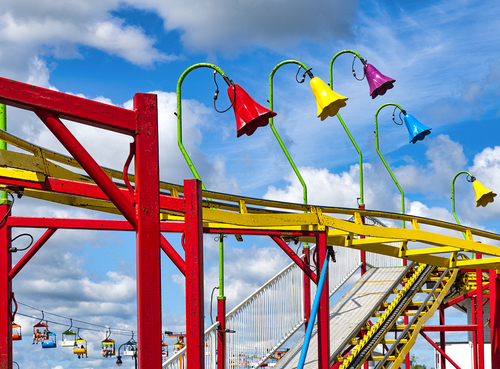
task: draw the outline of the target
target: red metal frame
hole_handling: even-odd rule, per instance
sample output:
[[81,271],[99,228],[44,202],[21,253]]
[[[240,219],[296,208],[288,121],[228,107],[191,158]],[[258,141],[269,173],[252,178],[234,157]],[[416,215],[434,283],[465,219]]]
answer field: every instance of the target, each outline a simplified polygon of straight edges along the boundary
[[[330,353],[330,336],[329,305],[329,274],[327,269],[326,279],[320,299],[319,310],[317,314],[318,340],[318,369],[329,369]],[[322,266],[323,265],[327,255],[327,229],[323,232],[318,232],[316,238],[317,242],[318,260],[318,264]],[[319,270],[320,274],[323,271]]]
[[[12,282],[8,277],[8,273],[12,266],[12,257],[10,252],[8,251],[11,246],[11,228],[6,226],[0,227],[0,255],[0,289],[1,293],[0,298],[0,368],[12,369],[12,305]],[[0,219],[7,216],[9,205],[3,203],[0,207]]]
[[491,343],[491,347],[492,369],[500,369],[500,351],[499,347],[500,339],[500,331],[499,327],[500,321],[500,308],[499,304],[500,294],[500,279],[498,273],[493,269],[489,271],[490,279],[489,277],[490,293],[490,321]]

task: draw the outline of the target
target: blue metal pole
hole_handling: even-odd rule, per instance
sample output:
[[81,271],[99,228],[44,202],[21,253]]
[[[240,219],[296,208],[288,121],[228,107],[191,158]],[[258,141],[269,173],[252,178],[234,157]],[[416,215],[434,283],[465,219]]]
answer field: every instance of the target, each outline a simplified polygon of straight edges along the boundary
[[317,290],[311,312],[311,317],[309,320],[305,337],[297,369],[303,369],[311,337],[315,319],[317,314],[321,297],[322,292],[325,282],[326,278],[329,259],[330,256],[328,252],[324,263],[322,268]]

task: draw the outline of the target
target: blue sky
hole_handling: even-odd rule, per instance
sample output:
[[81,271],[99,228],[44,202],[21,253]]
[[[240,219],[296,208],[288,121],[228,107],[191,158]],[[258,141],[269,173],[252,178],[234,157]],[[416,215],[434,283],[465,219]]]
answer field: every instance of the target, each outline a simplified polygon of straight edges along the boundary
[[[213,62],[264,106],[268,97],[268,78],[274,66],[289,58],[305,63],[315,75],[327,82],[331,58],[340,50],[353,49],[396,82],[394,89],[372,101],[366,82],[351,78],[352,55],[341,55],[334,64],[334,90],[350,99],[340,112],[363,153],[365,162],[365,202],[368,209],[400,212],[400,194],[376,155],[373,130],[375,110],[384,103],[395,102],[432,129],[432,135],[414,145],[408,143],[408,131],[391,123],[392,108],[384,108],[379,115],[380,147],[406,194],[406,213],[451,221],[451,180],[458,171],[469,170],[487,187],[500,192],[500,147],[496,146],[499,133],[500,42],[498,38],[500,5],[497,1],[315,1],[307,3],[294,0],[246,1],[77,0],[58,1],[4,0],[0,12],[0,76],[130,108],[135,92],[153,92],[159,95],[161,179],[178,184],[191,175],[177,148],[175,121],[175,91],[178,78],[185,69],[198,62]],[[16,299],[43,310],[117,328],[135,329],[135,281],[134,238],[132,234],[59,231],[14,281]],[[233,112],[218,114],[213,110],[214,76],[209,68],[191,72],[182,84],[184,143],[208,189],[212,190],[301,203],[301,188],[268,126],[258,129],[253,136],[236,138]],[[337,119],[319,120],[308,83],[295,83],[296,66],[283,66],[274,77],[275,124],[309,187],[309,203],[356,208],[359,194],[357,155]],[[228,305],[233,306],[289,262],[269,241],[251,238],[240,244],[229,238],[226,270]],[[110,363],[96,354],[87,360],[77,360],[61,349],[45,352],[26,341],[15,343],[15,359],[25,368],[52,368],[105,368]],[[104,167],[122,168],[128,153],[128,138],[71,124],[67,125]],[[168,260],[162,259],[164,329],[180,331],[184,329],[183,279]],[[499,202],[476,210],[472,188],[462,176],[456,182],[458,215],[462,223],[498,232]],[[8,130],[29,141],[62,153],[63,149],[33,114],[8,108]],[[14,215],[98,217],[103,215],[41,203],[23,197],[14,207]],[[205,236],[206,297],[217,283],[216,244],[211,237]],[[219,77],[220,97],[217,102],[219,110],[229,105],[223,82]],[[429,368],[433,365],[426,342],[417,354]],[[87,339],[97,343],[104,334],[88,332]],[[20,317],[24,329],[36,322]],[[362,74],[361,62],[356,61],[357,76]],[[241,272],[249,262],[257,267]],[[178,236],[168,236],[178,246]]]

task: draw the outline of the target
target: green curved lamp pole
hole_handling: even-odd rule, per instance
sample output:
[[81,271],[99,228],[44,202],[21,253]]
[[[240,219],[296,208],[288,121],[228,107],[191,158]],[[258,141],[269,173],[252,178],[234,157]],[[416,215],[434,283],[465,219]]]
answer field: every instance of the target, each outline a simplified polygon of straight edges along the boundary
[[[269,119],[271,129],[275,136],[288,160],[300,182],[303,189],[303,203],[307,205],[307,186],[283,142],[274,125],[273,118]],[[295,60],[286,60],[275,66],[272,71],[269,78],[269,110],[273,111],[273,78],[278,69],[287,64],[296,64],[303,68],[310,77],[312,76],[305,64]],[[310,283],[308,277],[304,277],[304,292],[305,298],[304,302],[306,314],[306,320],[309,321],[310,307]],[[309,266],[310,260],[310,251],[308,242],[305,242],[303,248],[304,260]]]
[[[177,110],[176,114],[177,118],[177,131],[178,145],[182,154],[193,174],[195,178],[202,182],[202,189],[207,190],[187,152],[184,147],[182,140],[182,108],[181,89],[182,83],[187,75],[192,71],[199,68],[211,68],[221,75],[224,80],[230,87],[231,81],[223,71],[216,65],[208,63],[199,63],[191,66],[182,73],[178,81],[176,90],[177,104]],[[221,300],[221,304],[218,304],[218,308],[223,309],[223,311],[218,311],[218,316],[223,316],[224,322],[221,323],[224,330],[225,325],[225,305],[224,284],[224,254],[223,235],[220,233],[218,242],[219,244],[219,295],[216,300]],[[225,357],[221,354],[220,358]],[[223,362],[222,359],[219,361]]]
[[[469,177],[474,178],[474,177],[470,172],[466,171],[459,171],[454,177],[452,181],[452,198],[451,196],[452,204],[452,209],[453,215],[458,225],[462,225],[461,224],[456,214],[455,209],[455,186],[454,188],[455,181],[458,176],[462,174],[467,174]],[[465,238],[465,233],[464,236]]]
[[[358,146],[339,113],[337,113],[337,117],[342,125],[345,131],[349,137],[358,154],[359,160],[360,189],[360,199],[359,208],[364,209],[365,205],[364,200],[363,172],[363,160],[361,151]],[[330,87],[333,91],[333,64],[337,57],[341,55],[346,53],[350,53],[355,55],[362,61],[364,60],[359,53],[352,50],[343,50],[335,54],[330,63],[330,79],[329,81]]]
[[[184,147],[182,140],[182,116],[181,93],[181,87],[184,80],[187,75],[192,71],[196,69],[205,67],[210,68],[214,70],[220,74],[224,80],[230,87],[231,81],[223,71],[217,66],[213,64],[207,63],[199,63],[191,66],[184,71],[181,75],[178,81],[177,86],[176,92],[177,100],[177,110],[176,114],[177,118],[177,133],[178,145],[184,158],[185,159],[195,178],[201,181],[201,179],[198,173],[187,152]],[[205,186],[202,181],[202,189],[207,190]]]
[[[299,171],[279,135],[274,125],[273,118],[270,118],[269,120],[271,128],[275,136],[288,160],[300,182],[302,186],[303,190],[303,203],[307,205],[307,187]],[[269,109],[273,111],[273,78],[276,71],[284,65],[289,64],[296,64],[308,71],[308,68],[302,63],[298,61],[294,60],[287,60],[282,62],[275,66],[270,75],[269,80]]]
[[[403,112],[406,112],[400,105],[393,103],[386,103],[379,107],[375,115],[375,132],[376,150],[379,156],[394,182],[400,191],[401,197],[402,214],[405,214],[405,210],[404,193],[396,178],[392,172],[390,168],[383,157],[379,149],[378,126],[378,115],[381,109],[387,106],[394,106],[398,108]],[[405,228],[405,222],[403,219],[402,224],[402,228]]]

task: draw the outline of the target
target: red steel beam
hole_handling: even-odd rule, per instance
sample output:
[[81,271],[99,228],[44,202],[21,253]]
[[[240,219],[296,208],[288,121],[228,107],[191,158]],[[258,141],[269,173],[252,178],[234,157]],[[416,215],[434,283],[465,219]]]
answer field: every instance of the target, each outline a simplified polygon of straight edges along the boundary
[[[305,317],[304,315],[305,321],[304,325],[306,333],[307,332],[307,328],[310,317],[311,309],[311,278],[304,273],[303,279],[304,287],[304,309]],[[310,249],[308,245],[307,248],[303,248],[304,262],[306,266],[310,267]]]
[[[137,304],[138,350],[139,369],[161,368],[162,362],[162,331],[160,243],[161,236],[160,232],[159,161],[159,153],[157,109],[157,96],[153,94],[134,94],[134,109],[137,113],[135,172],[136,185],[135,189],[136,243]],[[128,205],[133,206],[126,200]]]
[[312,279],[314,283],[318,284],[318,277],[301,258],[279,237],[273,236],[271,238],[275,241],[282,250],[301,268],[308,277]]
[[[20,217],[10,216],[7,222],[7,226],[16,227],[45,228],[80,229],[91,230],[119,231],[136,231],[128,221],[124,220],[87,219],[55,218]],[[160,232],[183,232],[185,227],[184,222],[176,221],[164,221],[160,222]]]
[[133,111],[63,93],[15,81],[3,78],[0,78],[0,103],[35,112],[42,110],[48,111],[54,114],[59,118],[68,120],[129,135],[134,135],[136,127],[136,113]]
[[[477,331],[478,349],[478,369],[484,369],[484,339],[483,316],[483,308],[484,304],[483,299],[482,276],[482,270],[477,268],[476,273],[476,286],[478,286],[477,291],[477,323],[478,327]],[[483,255],[479,254],[476,254],[476,259],[481,259]]]
[[[12,266],[12,254],[8,251],[11,246],[11,228],[5,225],[0,228],[0,313],[0,368],[5,369],[12,369],[12,303],[11,299],[12,293],[12,281],[8,278],[8,274]],[[0,207],[0,217],[8,216],[7,212],[10,205],[2,204]]]
[[[330,333],[329,310],[329,282],[328,269],[325,282],[320,299],[319,309],[317,315],[318,339],[318,369],[329,369],[330,351]],[[323,266],[325,260],[327,256],[327,229],[323,232],[318,232],[317,237],[318,263],[319,266]],[[328,264],[326,268],[329,268]]]
[[[5,177],[0,177],[0,183],[6,185],[19,186],[21,187],[68,195],[104,200],[109,200],[109,198],[100,188],[97,184],[47,177],[44,182],[34,182],[20,179]],[[184,199],[165,195],[160,195],[160,205],[161,209],[183,212],[185,211]],[[133,203],[135,199],[130,193],[128,189],[123,188],[119,188],[115,186],[130,203]]]
[[[471,297],[477,294],[477,288],[464,294],[447,302],[442,304],[444,308],[447,308],[455,304]],[[490,285],[488,283],[483,285],[483,291],[486,289],[488,289]]]
[[495,269],[490,269],[489,273],[490,287],[490,322],[491,344],[491,369],[500,369],[500,294],[500,280],[498,275]]
[[470,324],[468,325],[425,325],[423,328],[424,331],[432,332],[457,331],[476,331],[479,325],[475,324]]
[[186,300],[186,333],[188,340],[186,358],[188,369],[205,369],[205,363],[204,318],[204,293],[203,270],[203,234],[202,211],[202,200],[201,181],[197,180],[184,180],[184,194],[186,201],[186,207],[185,220],[186,224],[185,235],[185,245],[186,271],[185,278]]
[[21,270],[34,256],[56,231],[56,228],[49,228],[39,239],[25,254],[9,272],[8,277],[11,281]]
[[[440,353],[442,357],[446,358],[455,368],[460,369],[460,368],[445,352],[424,333],[421,330],[420,333],[436,350]],[[442,366],[445,364],[441,363]]]

